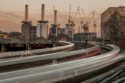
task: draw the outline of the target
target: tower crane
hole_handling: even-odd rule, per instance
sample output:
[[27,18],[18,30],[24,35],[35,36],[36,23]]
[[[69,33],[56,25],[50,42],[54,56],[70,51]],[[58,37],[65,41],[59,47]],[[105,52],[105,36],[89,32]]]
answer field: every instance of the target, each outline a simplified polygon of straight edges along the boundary
[[65,32],[69,37],[70,38],[73,40],[74,38],[74,30],[75,24],[74,23],[74,19],[72,19],[71,12],[71,3],[70,5],[69,12],[69,16],[68,23],[66,25]]
[[77,13],[78,11],[80,22],[81,27],[78,28],[82,28],[84,23],[84,19],[81,15],[80,7],[79,6]]
[[77,9],[74,16],[73,15],[72,22],[74,22],[76,18],[79,13],[80,9],[79,11],[80,7],[81,6],[77,7]]
[[79,15],[80,23],[80,27],[79,25],[78,30],[80,33],[80,29],[83,25],[84,21],[82,15],[81,17],[80,6],[78,6],[74,16],[73,17],[72,22],[73,24],[75,20],[78,15]]
[[94,12],[95,11],[90,12],[87,18],[86,16],[83,9],[82,8],[82,12],[85,20],[84,19],[85,23],[83,25],[83,27],[82,27],[85,33],[89,32],[89,27],[92,20],[92,15]]
[[101,15],[100,16],[100,13],[98,17],[95,17],[96,14],[94,12],[93,17],[93,22],[94,32],[97,33],[97,37],[99,37],[99,31],[97,31],[97,27],[100,25],[97,24],[99,20]]
[[96,34],[97,25],[98,20],[99,22],[100,15],[97,19],[95,16],[95,12],[94,11],[92,17],[93,19],[93,23],[94,31]]
[[92,16],[93,16],[93,23],[94,31],[96,34],[96,30],[97,26],[95,16],[95,11]]

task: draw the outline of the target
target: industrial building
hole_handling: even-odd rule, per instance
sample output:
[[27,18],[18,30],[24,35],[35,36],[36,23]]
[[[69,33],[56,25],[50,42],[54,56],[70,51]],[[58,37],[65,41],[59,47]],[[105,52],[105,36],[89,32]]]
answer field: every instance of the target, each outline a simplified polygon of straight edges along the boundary
[[57,10],[54,10],[54,23],[52,25],[51,23],[50,34],[52,34],[56,36],[58,35],[58,29],[60,26],[61,25],[57,23]]
[[34,41],[36,38],[36,26],[32,26],[32,22],[28,20],[28,5],[25,5],[25,19],[26,20],[22,21],[22,26],[21,30],[22,34],[24,40],[29,41]]
[[69,36],[69,39],[70,37],[72,41],[74,38],[74,30],[75,24],[71,22],[67,23],[69,24],[66,24],[65,30],[65,34]]
[[65,34],[65,28],[61,28],[59,27],[57,31],[59,35],[60,34]]
[[[74,33],[75,29],[74,31],[75,24],[74,23],[74,19],[71,19],[72,15],[71,17],[71,6],[70,4],[69,13],[69,17],[68,22],[69,23],[65,24],[65,34],[68,35],[69,38],[67,38],[71,41],[74,40]],[[76,16],[78,12],[79,11],[77,11]],[[75,17],[74,16],[74,18],[75,18]]]
[[120,46],[120,45],[122,46],[124,45],[125,47],[124,43],[125,39],[125,8],[124,6],[121,6],[117,7],[110,7],[105,11],[101,14],[101,38],[105,41],[111,41],[109,42],[114,43]]
[[23,22],[21,31],[22,33],[23,38],[24,40],[33,41],[36,39],[36,26],[31,26],[33,25],[29,22]]
[[9,37],[20,38],[21,38],[22,34],[19,32],[9,32]]
[[94,33],[89,32],[87,33],[78,33],[74,34],[74,40],[77,41],[85,41],[87,37],[87,40],[91,40],[89,41],[96,39],[97,38],[97,34],[93,32]]
[[34,26],[31,26],[30,29],[30,40],[32,41],[36,40],[36,28],[38,27]]
[[0,38],[7,38],[8,37],[8,33],[6,32],[4,32],[0,31]]
[[47,39],[48,37],[48,22],[49,21],[45,20],[45,4],[42,4],[41,9],[41,19],[42,20],[38,21],[37,28],[37,35],[38,39],[39,37],[43,37]]

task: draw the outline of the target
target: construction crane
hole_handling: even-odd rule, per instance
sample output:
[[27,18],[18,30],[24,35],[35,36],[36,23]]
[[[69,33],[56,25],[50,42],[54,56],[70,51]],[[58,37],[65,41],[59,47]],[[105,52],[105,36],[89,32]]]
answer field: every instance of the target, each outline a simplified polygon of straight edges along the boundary
[[94,25],[93,23],[94,29],[95,34],[96,32],[97,24],[96,23],[95,12],[94,12],[92,16],[93,16],[93,21]]
[[78,28],[82,29],[84,23],[84,19],[81,15],[80,7],[78,7],[77,11],[79,15],[80,23],[81,27]]
[[[78,27],[78,31],[80,32],[80,29],[83,25],[84,21],[82,17],[81,16],[80,10],[80,6],[78,6],[74,16],[72,16],[74,17],[69,19],[71,19],[71,23],[75,24],[74,23],[74,22],[77,16],[79,15],[80,22],[81,26]],[[71,17],[71,16],[70,15],[70,17]]]
[[75,20],[79,12],[80,5],[79,8],[78,6],[74,16],[71,16],[71,9],[70,12],[70,17],[69,15],[70,19],[70,22],[73,23],[74,23]]
[[72,41],[74,38],[74,28],[75,26],[73,18],[72,20],[71,11],[71,3],[69,9],[69,14],[68,23],[66,24],[65,33],[66,34],[70,37],[68,38],[71,38]]
[[95,11],[90,12],[87,18],[87,16],[86,16],[83,9],[82,8],[82,12],[84,17],[84,22],[83,27],[82,27],[85,33],[89,32],[89,27],[92,20],[92,15],[94,12]]
[[99,20],[100,16],[96,18],[95,15],[95,10],[92,15],[93,21],[94,32],[96,33],[97,25],[97,24]]

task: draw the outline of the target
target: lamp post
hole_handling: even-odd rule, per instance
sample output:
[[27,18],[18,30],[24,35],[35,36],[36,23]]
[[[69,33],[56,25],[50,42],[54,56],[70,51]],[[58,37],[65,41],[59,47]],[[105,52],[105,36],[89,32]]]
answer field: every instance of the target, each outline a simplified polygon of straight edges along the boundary
[[30,52],[29,51],[29,40],[30,39],[26,38],[26,54],[27,56]]
[[85,36],[84,34],[85,38],[85,50],[87,48],[87,44],[88,40],[87,36],[88,34],[88,25],[86,23],[83,27],[84,31]]

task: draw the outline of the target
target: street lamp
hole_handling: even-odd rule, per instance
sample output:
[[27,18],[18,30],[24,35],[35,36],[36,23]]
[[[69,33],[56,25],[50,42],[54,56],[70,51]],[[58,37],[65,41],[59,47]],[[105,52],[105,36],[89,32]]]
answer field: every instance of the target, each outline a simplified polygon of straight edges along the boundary
[[26,51],[27,51],[26,55],[28,55],[30,53],[29,50],[29,40],[30,39],[26,38]]
[[88,25],[87,24],[83,25],[83,26],[85,37],[85,50],[87,48],[87,44],[88,40],[87,36],[88,34]]

